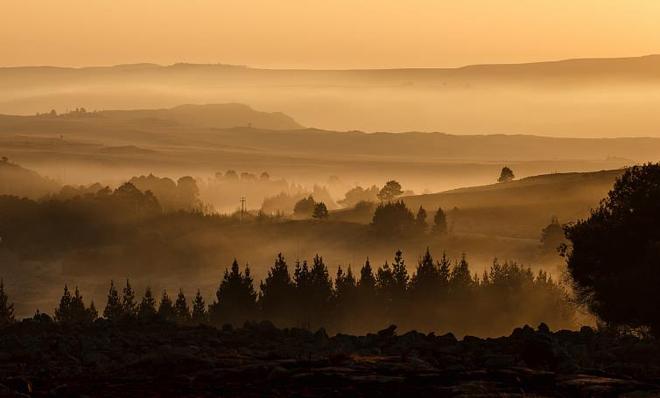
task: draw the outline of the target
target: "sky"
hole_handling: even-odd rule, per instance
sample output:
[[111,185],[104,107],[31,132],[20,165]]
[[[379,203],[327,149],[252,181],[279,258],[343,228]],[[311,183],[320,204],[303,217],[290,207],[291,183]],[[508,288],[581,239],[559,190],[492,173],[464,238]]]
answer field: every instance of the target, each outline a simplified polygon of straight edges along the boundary
[[0,66],[42,65],[74,66],[107,65],[146,62],[168,64],[179,62],[240,64],[259,67],[331,69],[340,68],[445,67],[484,63],[517,63],[570,58],[638,56],[660,52],[660,0],[283,0],[0,0]]

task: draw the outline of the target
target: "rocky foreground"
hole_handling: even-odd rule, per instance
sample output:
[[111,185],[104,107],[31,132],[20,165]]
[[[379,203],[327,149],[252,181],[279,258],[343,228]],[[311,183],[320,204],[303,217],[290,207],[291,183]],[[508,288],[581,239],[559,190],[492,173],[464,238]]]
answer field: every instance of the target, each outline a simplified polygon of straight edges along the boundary
[[179,327],[167,323],[147,325],[113,325],[103,320],[87,327],[72,327],[24,322],[0,331],[0,397],[233,397],[400,396],[405,397],[482,396],[554,396],[577,397],[626,396],[635,397],[660,396],[660,346],[656,342],[629,337],[616,337],[584,328],[580,332],[564,331],[552,332],[543,324],[536,330],[529,327],[515,329],[511,336],[494,339],[467,337],[460,341],[450,334],[439,336],[414,332],[397,335],[395,327],[364,336],[338,335],[330,338],[323,330],[314,333],[300,329],[277,329],[267,322],[247,325],[243,328]]

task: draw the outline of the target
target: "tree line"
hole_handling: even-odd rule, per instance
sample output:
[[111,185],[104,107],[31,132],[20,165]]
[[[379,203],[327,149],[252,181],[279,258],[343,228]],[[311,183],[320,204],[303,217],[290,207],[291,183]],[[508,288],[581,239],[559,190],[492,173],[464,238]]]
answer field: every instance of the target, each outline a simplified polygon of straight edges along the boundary
[[[557,327],[570,327],[573,320],[573,308],[567,300],[562,286],[542,270],[535,274],[529,269],[514,263],[496,261],[480,276],[472,274],[465,256],[452,262],[444,254],[436,261],[428,250],[419,259],[414,272],[410,275],[401,251],[397,251],[392,261],[375,268],[368,258],[355,275],[350,265],[346,268],[339,267],[333,281],[322,257],[317,255],[310,261],[296,261],[292,269],[280,253],[257,290],[248,265],[241,269],[237,260],[226,270],[212,302],[208,305],[198,289],[191,301],[180,289],[174,299],[164,290],[158,301],[149,287],[139,300],[128,279],[122,288],[111,282],[103,311],[100,315],[93,302],[87,307],[77,287],[71,292],[67,285],[52,320],[64,324],[81,324],[93,322],[100,316],[112,322],[142,322],[165,321],[186,325],[207,324],[218,326],[229,324],[238,326],[247,321],[269,320],[279,327],[325,328],[334,331],[361,333],[377,330],[393,323],[405,329],[434,330],[448,330],[456,332],[506,333],[519,324],[545,322]],[[0,324],[13,322],[13,311],[0,284]],[[37,313],[38,320],[51,319],[46,314]]]

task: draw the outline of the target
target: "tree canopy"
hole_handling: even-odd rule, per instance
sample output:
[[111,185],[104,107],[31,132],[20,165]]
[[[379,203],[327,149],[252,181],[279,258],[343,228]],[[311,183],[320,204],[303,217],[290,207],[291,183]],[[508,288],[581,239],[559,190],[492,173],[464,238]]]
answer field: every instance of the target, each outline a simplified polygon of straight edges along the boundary
[[604,321],[612,325],[650,328],[656,335],[660,335],[660,296],[656,293],[660,282],[658,267],[660,260],[660,167],[660,163],[631,167],[617,180],[608,195],[588,218],[566,227],[566,236],[571,243],[563,249],[567,259],[567,265],[578,299],[585,304]]

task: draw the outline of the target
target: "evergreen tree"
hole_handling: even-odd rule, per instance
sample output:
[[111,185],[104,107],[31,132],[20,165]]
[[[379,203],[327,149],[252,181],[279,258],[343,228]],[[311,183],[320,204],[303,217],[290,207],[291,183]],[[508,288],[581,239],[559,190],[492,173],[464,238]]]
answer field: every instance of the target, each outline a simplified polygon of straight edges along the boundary
[[403,296],[407,290],[410,278],[409,277],[405,262],[402,256],[402,251],[397,249],[392,267],[392,272],[395,286],[399,296]]
[[332,281],[330,280],[328,270],[321,257],[317,254],[313,260],[313,264],[307,275],[307,287],[304,280],[301,286],[304,289],[299,292],[308,292],[302,295],[303,301],[303,326],[310,328],[315,328],[323,326],[324,322],[329,318],[332,299],[334,294]]
[[198,289],[195,297],[193,301],[192,316],[192,320],[194,324],[204,324],[208,322],[208,314],[204,300],[199,289]]
[[451,262],[447,257],[445,252],[443,252],[441,260],[438,262],[437,267],[439,282],[443,290],[446,290],[452,275],[451,270]]
[[0,277],[0,328],[7,326],[15,322],[14,309],[14,304],[10,303],[8,296],[5,291],[4,286],[4,281]]
[[[349,304],[354,300],[355,290],[357,286],[356,281],[352,273],[351,267],[349,265],[345,274],[339,265],[335,281],[335,296],[337,300],[340,304],[337,306],[341,306],[344,304]],[[341,309],[345,311],[345,308]]]
[[82,295],[81,295],[78,287],[76,286],[74,293],[74,295],[71,299],[70,306],[70,318],[72,322],[79,323],[83,323],[90,322],[88,310],[85,307]]
[[156,301],[153,295],[151,288],[147,287],[141,302],[138,307],[137,316],[138,319],[145,322],[152,321],[156,318],[157,314],[156,305]]
[[55,310],[54,314],[54,318],[56,322],[65,323],[69,323],[72,321],[71,316],[71,307],[72,297],[69,290],[67,285],[65,283],[64,289],[63,296],[61,297],[59,306]]
[[472,278],[468,263],[466,260],[465,254],[463,254],[460,261],[456,264],[452,270],[451,274],[450,283],[450,288],[453,294],[460,294],[466,292],[473,286],[474,282]]
[[420,206],[416,215],[415,222],[420,233],[425,233],[428,228],[427,217],[427,213],[425,209],[421,206]]
[[122,306],[123,316],[129,319],[134,319],[137,315],[137,305],[135,295],[135,293],[130,284],[130,282],[127,278],[126,285],[123,290],[122,302]]
[[245,272],[241,274],[237,260],[235,259],[232,264],[231,270],[226,270],[222,281],[216,293],[216,297],[217,301],[212,304],[209,309],[210,316],[213,323],[218,324],[231,323],[229,324],[239,325],[249,320],[253,320],[256,316],[256,295],[248,266],[245,267]]
[[160,319],[165,321],[172,322],[176,320],[176,315],[172,301],[166,291],[164,289],[161,299],[157,314]]
[[411,281],[411,289],[416,296],[428,298],[427,297],[435,294],[439,278],[438,279],[439,274],[428,247],[423,257],[419,260],[416,272]]
[[381,317],[382,309],[378,306],[376,298],[376,280],[368,257],[360,272],[360,279],[357,284],[357,299],[355,304],[356,308],[357,316],[363,331],[372,330],[376,327],[377,322]]
[[442,208],[439,207],[434,216],[434,222],[432,230],[434,234],[441,235],[445,235],[448,231],[446,215]]
[[266,278],[260,285],[261,294],[259,300],[260,307],[265,318],[277,324],[283,323],[288,326],[292,320],[291,313],[295,298],[295,287],[288,270],[288,266],[283,256],[279,253],[274,264],[269,270]]
[[353,275],[350,265],[349,265],[346,272],[343,271],[341,266],[339,266],[337,272],[335,280],[334,299],[334,303],[333,307],[334,311],[334,319],[337,327],[341,330],[352,330],[353,323],[355,319],[354,312],[354,306],[356,298],[356,289],[357,291],[356,281]]
[[123,310],[118,293],[114,285],[114,281],[111,281],[111,286],[110,286],[107,298],[107,303],[103,313],[104,317],[110,321],[117,321],[121,319],[123,315]]
[[176,319],[178,323],[185,324],[190,322],[191,318],[190,310],[185,296],[182,289],[180,289],[174,307],[174,311]]
[[90,303],[90,306],[86,309],[87,314],[87,318],[92,322],[98,319],[99,315],[94,302],[93,299]]
[[393,300],[395,285],[394,272],[386,260],[384,265],[378,268],[376,275],[376,291],[378,296],[381,297],[381,301],[387,306],[389,306]]
[[64,324],[80,324],[93,322],[98,316],[98,313],[92,302],[89,308],[86,309],[83,298],[77,286],[73,297],[65,284],[64,292],[59,305],[55,310],[55,321]]

